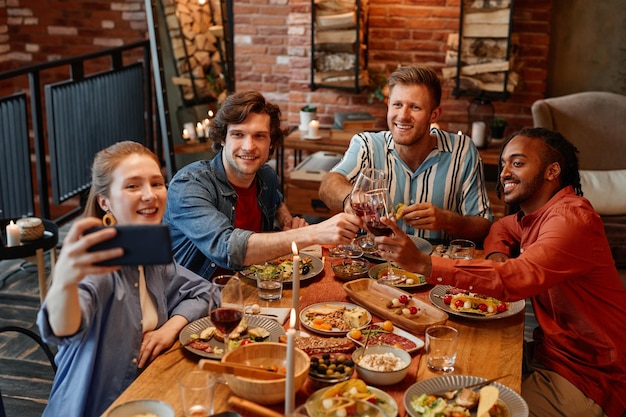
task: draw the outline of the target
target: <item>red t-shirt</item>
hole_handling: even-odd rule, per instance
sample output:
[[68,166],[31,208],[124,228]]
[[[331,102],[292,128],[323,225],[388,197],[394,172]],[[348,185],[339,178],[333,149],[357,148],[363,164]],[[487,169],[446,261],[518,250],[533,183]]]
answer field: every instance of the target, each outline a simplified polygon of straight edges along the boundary
[[246,230],[250,230],[256,232],[261,232],[262,215],[257,202],[257,188],[256,181],[253,181],[252,187],[246,188],[242,188],[231,184],[237,193],[238,194],[238,198],[235,209],[235,216],[234,227]]

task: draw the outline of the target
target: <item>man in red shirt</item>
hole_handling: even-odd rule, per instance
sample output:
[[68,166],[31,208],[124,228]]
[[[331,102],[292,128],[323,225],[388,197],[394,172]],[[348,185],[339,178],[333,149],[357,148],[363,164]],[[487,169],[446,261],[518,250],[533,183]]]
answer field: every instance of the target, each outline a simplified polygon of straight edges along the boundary
[[626,409],[626,293],[615,266],[600,217],[582,194],[578,169],[577,149],[559,133],[539,128],[527,128],[515,134],[502,147],[498,188],[506,203],[521,210],[493,224],[484,244],[486,260],[459,260],[423,255],[392,220],[384,220],[394,229],[393,237],[376,237],[380,249],[390,252],[389,258],[405,269],[426,275],[428,283],[451,285],[507,301],[531,298],[539,327],[535,331],[533,347],[529,349],[531,373],[524,378],[521,392],[534,416],[600,416],[621,417]]

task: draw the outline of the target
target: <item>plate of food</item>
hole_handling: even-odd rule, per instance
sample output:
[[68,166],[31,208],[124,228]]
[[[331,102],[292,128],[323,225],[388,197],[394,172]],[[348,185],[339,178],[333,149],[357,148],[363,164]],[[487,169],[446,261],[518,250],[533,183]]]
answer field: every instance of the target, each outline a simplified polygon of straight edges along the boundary
[[[429,255],[433,250],[432,244],[426,240],[422,238],[415,236],[410,235],[410,237],[421,252]],[[377,261],[387,261],[381,255],[379,251],[364,251],[363,256],[369,259]]]
[[347,333],[347,337],[359,346],[363,346],[367,339],[367,346],[385,345],[397,347],[404,350],[409,353],[416,352],[424,346],[424,341],[408,332],[396,327],[390,321],[383,323],[375,323],[360,329],[354,329]]
[[[428,284],[425,277],[423,275],[407,271],[396,266],[393,266],[394,272],[402,275],[406,276],[406,280],[392,285],[399,288],[410,289],[420,287]],[[387,263],[386,263],[376,265],[369,269],[369,277],[378,280],[385,276],[388,272]]]
[[[266,274],[271,275],[277,272],[281,273],[283,277],[283,283],[291,285],[293,278],[293,255],[286,255],[265,263],[252,265],[248,267],[240,272],[244,277],[255,280],[255,273]],[[324,270],[324,263],[319,257],[308,255],[301,255],[300,266],[300,279],[301,283],[308,280],[315,278],[318,274]]]
[[306,401],[314,402],[320,399],[326,398],[337,397],[355,398],[371,402],[379,406],[385,412],[388,417],[398,417],[398,406],[395,400],[387,393],[377,388],[367,385],[362,379],[350,379],[316,391]]
[[317,303],[306,307],[300,313],[300,321],[304,327],[313,332],[324,335],[331,336],[344,336],[352,329],[366,326],[371,323],[372,318],[371,314],[365,309],[354,304],[341,302],[328,302],[324,303]]
[[500,319],[512,316],[524,310],[525,306],[525,300],[521,300],[514,302],[503,302],[494,298],[446,285],[437,285],[429,292],[429,297],[432,304],[444,311],[459,317],[463,317],[478,320],[491,320]]
[[[221,359],[224,353],[224,343],[223,334],[213,326],[209,317],[205,317],[190,323],[183,328],[179,335],[179,341],[187,350],[205,358],[214,359]],[[229,342],[236,345],[243,343],[258,342],[279,342],[280,337],[285,334],[283,327],[274,320],[266,317],[251,315],[246,315],[236,330],[231,334]]]
[[[426,415],[435,415],[437,408],[442,408],[439,415],[444,416],[452,414],[443,412],[450,403],[460,403],[467,406],[458,406],[470,413],[464,415],[477,416],[477,409],[484,400],[487,404],[481,405],[488,410],[492,408],[489,404],[493,404],[501,411],[500,415],[510,417],[527,417],[529,413],[528,406],[521,396],[506,386],[496,382],[488,385],[489,390],[482,391],[486,398],[465,395],[461,401],[458,396],[464,395],[461,391],[450,400],[442,394],[448,391],[485,381],[485,378],[465,375],[445,375],[424,380],[411,385],[404,394],[403,401],[406,412],[412,417],[422,417]],[[497,391],[491,388],[496,387]],[[474,392],[479,393],[478,389]]]

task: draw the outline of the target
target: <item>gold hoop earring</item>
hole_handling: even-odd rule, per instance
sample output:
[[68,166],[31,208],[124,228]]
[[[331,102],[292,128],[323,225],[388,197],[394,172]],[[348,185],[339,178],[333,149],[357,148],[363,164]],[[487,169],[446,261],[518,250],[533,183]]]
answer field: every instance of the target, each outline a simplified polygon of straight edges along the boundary
[[102,221],[103,225],[106,226],[113,226],[117,223],[115,218],[114,215],[108,212],[103,216]]

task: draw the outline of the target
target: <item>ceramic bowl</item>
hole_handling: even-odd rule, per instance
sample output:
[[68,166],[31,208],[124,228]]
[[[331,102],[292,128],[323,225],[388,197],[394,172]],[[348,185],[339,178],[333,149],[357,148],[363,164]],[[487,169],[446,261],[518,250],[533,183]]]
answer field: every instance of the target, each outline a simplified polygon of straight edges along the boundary
[[147,399],[143,400],[138,400],[127,402],[115,407],[108,415],[108,417],[133,417],[137,415],[152,414],[161,417],[175,417],[175,411],[169,404],[162,401]]
[[339,258],[331,261],[331,266],[336,278],[342,281],[348,281],[365,277],[368,275],[370,264],[366,261],[361,259]]
[[[263,368],[275,367],[280,370],[286,368],[287,345],[283,343],[263,342],[240,346],[226,353],[222,358],[222,362],[233,362],[250,366],[257,366]],[[229,387],[235,395],[260,404],[269,405],[281,403],[285,401],[285,393],[286,379],[263,380],[241,377],[228,374],[223,374]],[[295,348],[295,383],[294,387],[296,391],[300,389],[306,380],[310,365],[310,358],[303,350]]]
[[411,361],[411,355],[402,349],[391,346],[376,345],[374,346],[370,345],[365,352],[364,358],[370,355],[374,355],[391,354],[400,359],[404,362],[404,366],[400,370],[389,371],[375,370],[369,369],[363,366],[361,357],[364,347],[357,348],[352,355],[356,370],[359,377],[369,385],[378,386],[384,386],[396,384],[404,379],[408,372]]
[[333,385],[350,379],[354,372],[354,364],[349,354],[342,354],[328,353],[321,355],[313,355],[311,358],[311,365],[309,371],[309,378],[311,381],[314,389],[318,389]]

